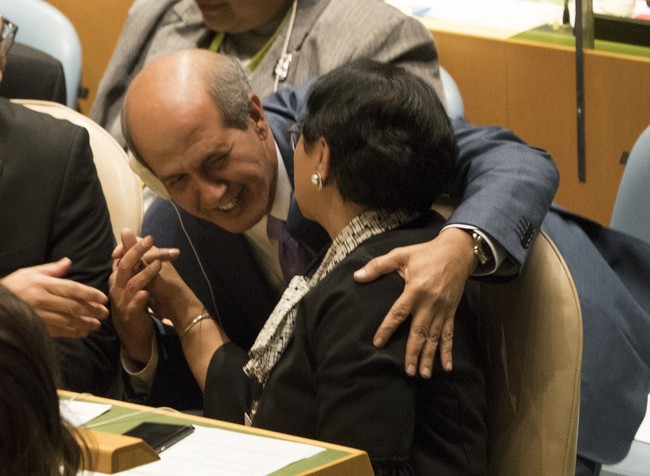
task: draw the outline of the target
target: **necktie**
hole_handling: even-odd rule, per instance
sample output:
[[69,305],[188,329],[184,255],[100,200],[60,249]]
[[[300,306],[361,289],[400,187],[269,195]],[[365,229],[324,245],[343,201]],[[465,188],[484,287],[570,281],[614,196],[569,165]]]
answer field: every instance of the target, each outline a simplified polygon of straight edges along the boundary
[[270,213],[267,217],[267,234],[269,238],[278,242],[279,256],[280,264],[285,282],[288,283],[295,275],[304,275],[312,258],[305,248],[300,245],[289,233],[286,229],[286,222],[270,215]]

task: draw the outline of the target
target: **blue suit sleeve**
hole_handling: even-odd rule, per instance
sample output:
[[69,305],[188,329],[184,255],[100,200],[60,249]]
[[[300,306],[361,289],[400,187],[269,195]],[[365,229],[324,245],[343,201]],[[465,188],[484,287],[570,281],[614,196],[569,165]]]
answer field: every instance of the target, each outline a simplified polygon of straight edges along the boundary
[[522,265],[545,216],[549,210],[559,182],[559,173],[548,152],[528,146],[509,130],[496,127],[477,127],[461,119],[454,119],[452,123],[458,141],[459,153],[455,179],[451,192],[462,197],[461,202],[449,220],[448,224],[468,224],[479,228],[501,245],[517,266]]

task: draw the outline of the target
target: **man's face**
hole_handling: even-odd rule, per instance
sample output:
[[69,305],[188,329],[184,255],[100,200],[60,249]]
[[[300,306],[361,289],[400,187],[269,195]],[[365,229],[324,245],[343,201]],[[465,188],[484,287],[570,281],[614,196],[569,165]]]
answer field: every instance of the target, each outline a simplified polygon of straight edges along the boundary
[[203,15],[205,24],[213,31],[228,33],[239,33],[246,32],[263,25],[269,22],[289,0],[195,0]]
[[165,115],[150,115],[144,119],[131,116],[132,139],[143,159],[164,185],[172,199],[188,212],[200,218],[207,220],[232,233],[243,233],[257,223],[269,210],[274,197],[277,169],[277,165],[274,146],[270,148],[266,135],[270,133],[264,120],[261,124],[249,117],[249,125],[246,130],[226,127],[214,103],[209,100],[187,110],[193,113],[178,114],[173,120]]

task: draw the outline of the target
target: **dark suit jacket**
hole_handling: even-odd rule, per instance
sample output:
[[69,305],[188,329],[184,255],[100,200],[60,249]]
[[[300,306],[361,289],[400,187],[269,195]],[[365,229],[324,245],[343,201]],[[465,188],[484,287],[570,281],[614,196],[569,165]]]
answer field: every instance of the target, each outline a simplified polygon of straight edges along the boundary
[[66,105],[66,88],[63,67],[58,60],[43,52],[16,42],[9,53],[3,79],[0,83],[0,96],[7,98],[29,99],[50,100]]
[[[0,276],[4,276],[20,268],[51,262],[67,256],[74,262],[68,278],[94,287],[106,293],[111,266],[111,253],[114,243],[108,211],[92,158],[87,131],[68,122],[59,120],[0,99],[0,225]],[[118,368],[118,344],[112,327],[107,322],[101,330],[84,339],[55,339],[66,389],[103,395]]]
[[[377,474],[484,474],[486,469],[485,386],[481,370],[477,320],[463,299],[456,316],[454,331],[454,370],[447,374],[438,365],[431,380],[409,378],[403,370],[409,323],[402,327],[385,348],[378,350],[372,346],[372,336],[390,307],[403,289],[403,281],[396,272],[368,285],[355,284],[352,273],[369,260],[394,248],[433,239],[445,223],[442,217],[430,213],[401,228],[370,238],[356,249],[309,292],[298,305],[298,314],[292,340],[272,372],[261,396],[253,422],[254,426],[367,450]],[[247,360],[247,352],[231,344],[216,351],[209,367],[205,392],[205,415],[244,424],[244,412],[249,413],[253,398],[260,398],[259,385],[243,373],[242,368]]]

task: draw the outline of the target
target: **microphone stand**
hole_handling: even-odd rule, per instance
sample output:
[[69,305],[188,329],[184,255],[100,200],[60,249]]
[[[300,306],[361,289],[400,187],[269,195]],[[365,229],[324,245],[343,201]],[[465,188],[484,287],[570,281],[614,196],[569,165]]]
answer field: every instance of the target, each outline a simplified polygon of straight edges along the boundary
[[593,5],[592,0],[576,0],[575,36],[576,40],[576,82],[577,104],[577,141],[578,163],[578,177],[580,182],[586,182],[586,157],[585,116],[584,77],[584,48],[594,49],[594,26]]

